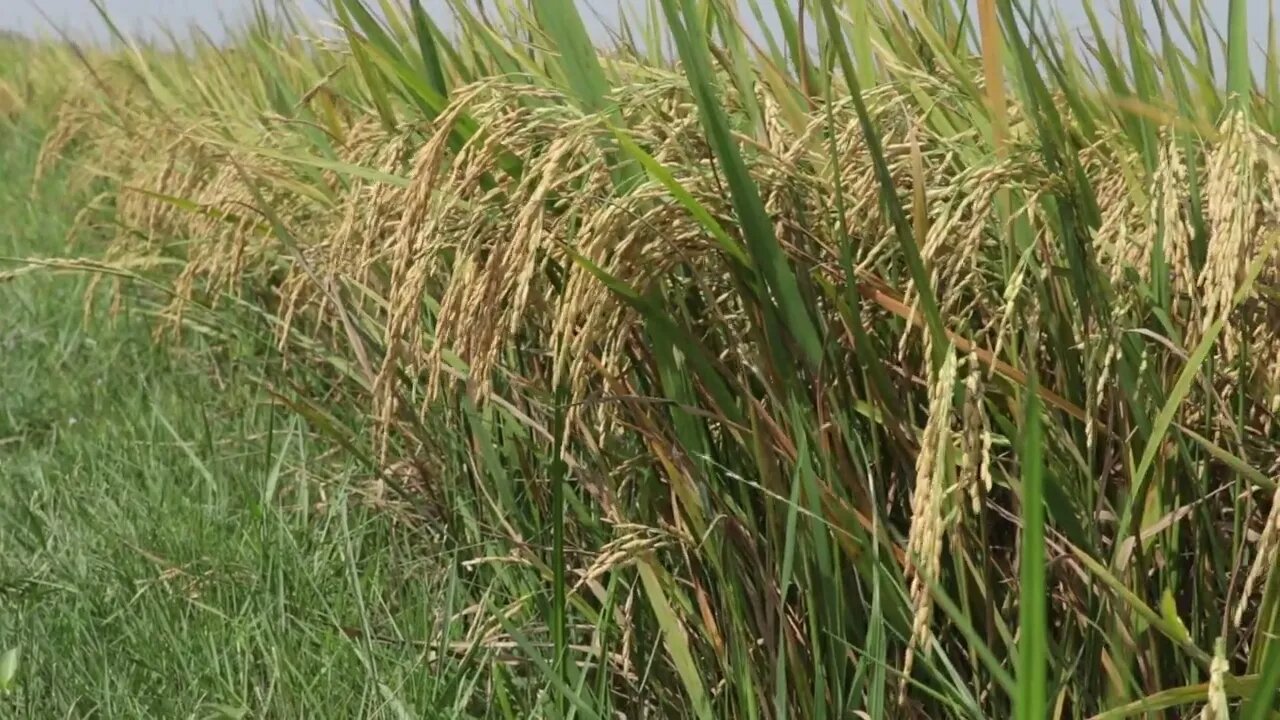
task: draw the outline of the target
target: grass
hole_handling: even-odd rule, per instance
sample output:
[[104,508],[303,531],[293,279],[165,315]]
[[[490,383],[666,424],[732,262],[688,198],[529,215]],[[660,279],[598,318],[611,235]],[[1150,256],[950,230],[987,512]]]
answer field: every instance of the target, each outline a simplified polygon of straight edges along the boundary
[[[334,0],[329,41],[303,16],[260,12],[224,46],[194,37],[179,53],[139,44],[73,53],[49,44],[7,80],[42,138],[37,174],[80,188],[62,213],[82,241],[63,263],[123,279],[124,320],[53,335],[167,369],[131,372],[104,363],[116,430],[142,443],[87,436],[74,457],[97,459],[115,496],[80,508],[173,514],[172,548],[148,535],[105,564],[151,571],[138,603],[182,587],[171,566],[203,579],[208,546],[237,548],[229,568],[270,556],[269,591],[247,593],[227,568],[183,607],[208,622],[199,601],[269,637],[282,604],[345,652],[337,693],[358,703],[405,697],[409,715],[580,718],[1103,718],[1271,713],[1280,679],[1277,475],[1280,471],[1276,232],[1280,229],[1278,53],[1269,42],[1262,73],[1251,72],[1242,0],[1218,33],[1201,2],[1167,6],[1144,28],[1136,1],[1122,0],[1118,33],[1068,43],[1033,3],[813,0],[757,42],[724,2],[652,0],[607,50],[591,45],[571,2],[449,4],[460,32],[448,35],[419,5]],[[343,489],[379,473],[413,507],[435,550],[408,544],[386,515],[342,503]],[[13,405],[85,420],[44,434],[14,420],[18,463],[42,478],[61,464],[31,454],[109,418],[38,397]],[[374,638],[401,635],[460,652],[423,679],[393,649]],[[290,504],[301,492],[323,480],[332,490],[320,512]],[[251,713],[270,713],[269,700],[219,688]],[[174,664],[200,660],[198,645],[173,643]],[[16,354],[14,376],[39,378],[35,360]],[[142,340],[151,328],[170,331],[163,352]],[[40,544],[27,539],[16,561],[32,567]],[[10,283],[20,290],[47,281],[34,271]],[[170,474],[139,486],[137,467]],[[67,526],[93,543],[92,519]],[[108,514],[113,532],[139,526]],[[428,686],[387,683],[401,672]],[[85,384],[56,382],[53,398]]]
[[[215,360],[213,347],[197,343],[177,354],[156,349],[148,319],[128,305],[117,319],[81,312],[85,276],[35,274],[1,284],[0,363],[6,394],[0,409],[0,549],[0,647],[20,651],[14,689],[0,697],[0,715],[7,717],[235,718],[250,717],[455,717],[484,700],[469,661],[438,656],[440,623],[472,590],[448,557],[425,550],[423,538],[347,500],[361,475],[296,418],[271,405],[250,376],[259,359]],[[15,231],[5,237],[5,256],[60,253],[69,223],[83,199],[64,191],[63,177],[48,178],[28,200],[39,136],[29,127],[3,140],[0,164],[13,169],[0,188],[0,224]]]

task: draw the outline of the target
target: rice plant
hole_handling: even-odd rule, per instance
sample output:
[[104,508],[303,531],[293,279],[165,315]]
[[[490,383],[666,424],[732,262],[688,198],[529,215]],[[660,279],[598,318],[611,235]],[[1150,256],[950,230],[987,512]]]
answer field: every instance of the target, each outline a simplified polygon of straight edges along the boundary
[[[384,471],[378,493],[399,496],[489,591],[453,620],[475,650],[514,652],[521,662],[493,662],[485,675],[493,717],[974,718],[1270,717],[1280,676],[1276,567],[1280,522],[1271,500],[1280,468],[1274,413],[1280,409],[1277,320],[1280,71],[1270,26],[1259,73],[1242,0],[1231,0],[1227,28],[1213,28],[1206,2],[1156,4],[1146,23],[1135,0],[1119,0],[1116,39],[1086,3],[1092,33],[1077,38],[1036,2],[825,0],[741,6],[713,0],[652,0],[627,17],[606,46],[592,40],[580,9],[565,0],[451,5],[447,20],[410,3],[333,0],[326,23],[264,5],[229,44],[195,38],[178,52],[118,39],[117,48],[64,62],[77,79],[52,118],[40,166],[67,162],[100,192],[78,219],[77,250],[161,284],[158,331],[181,339],[195,308],[252,308],[272,329],[291,387],[272,390],[338,447]],[[752,33],[743,16],[781,18]]]

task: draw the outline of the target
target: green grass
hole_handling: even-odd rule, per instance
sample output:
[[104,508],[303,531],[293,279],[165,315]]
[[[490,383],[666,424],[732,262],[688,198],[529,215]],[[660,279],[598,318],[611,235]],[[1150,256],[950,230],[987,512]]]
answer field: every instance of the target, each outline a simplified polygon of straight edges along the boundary
[[[12,688],[0,698],[0,718],[462,717],[473,696],[483,709],[486,697],[463,662],[432,660],[437,648],[421,641],[439,636],[442,620],[469,593],[447,559],[431,553],[420,538],[342,501],[355,474],[294,417],[273,409],[247,375],[253,362],[215,362],[218,348],[189,345],[189,356],[157,350],[145,315],[127,312],[109,324],[99,311],[85,324],[81,302],[86,276],[34,273],[0,284],[0,644],[0,652],[17,647],[20,660]],[[27,195],[36,144],[31,131],[0,137],[0,167],[19,168],[0,183],[0,227],[8,228],[0,255],[60,253],[65,231],[82,198],[67,195],[58,177],[43,183],[30,201]]]

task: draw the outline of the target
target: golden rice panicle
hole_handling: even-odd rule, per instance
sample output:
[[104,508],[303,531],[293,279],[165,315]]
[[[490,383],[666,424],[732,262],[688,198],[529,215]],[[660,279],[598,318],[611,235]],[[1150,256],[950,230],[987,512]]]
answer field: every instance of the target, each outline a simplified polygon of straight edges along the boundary
[[[384,420],[389,416],[390,396],[399,369],[414,374],[427,360],[422,328],[422,299],[433,277],[442,276],[447,286],[442,298],[442,309],[457,305],[456,295],[471,281],[473,245],[484,231],[485,217],[475,217],[468,224],[465,210],[459,209],[477,195],[477,188],[460,183],[468,166],[482,173],[491,169],[479,147],[479,137],[474,137],[458,153],[452,168],[447,167],[449,142],[456,120],[469,110],[476,96],[487,88],[482,84],[461,89],[450,108],[433,123],[433,133],[417,152],[411,171],[412,183],[401,195],[402,206],[398,225],[384,252],[390,275],[388,306],[383,329],[385,347],[389,349],[375,384],[380,389],[375,398]],[[439,388],[440,370],[437,362],[430,375],[428,395],[434,396]],[[451,272],[439,259],[442,253],[456,253]]]
[[[1126,276],[1126,269],[1136,273],[1140,282],[1150,280],[1150,253],[1154,246],[1147,219],[1134,201],[1121,163],[1136,163],[1138,158],[1109,159],[1098,152],[1086,152],[1082,157],[1087,171],[1094,179],[1093,184],[1102,214],[1100,225],[1093,232],[1093,244],[1098,250],[1110,281],[1117,292],[1109,315],[1114,318],[1126,318],[1143,297]],[[1105,407],[1114,385],[1122,326],[1114,322],[1094,323],[1087,334],[1079,327],[1077,340],[1086,353],[1089,371],[1085,377],[1085,413],[1086,449],[1091,452],[1096,447],[1098,431],[1104,420],[1098,413]]]
[[[623,195],[613,198],[606,174],[596,172],[586,187],[598,198],[576,210],[582,220],[572,239],[573,251],[613,277],[644,293],[661,281],[677,292],[696,289],[706,306],[707,316],[730,337],[744,337],[747,331],[740,299],[731,289],[716,245],[696,219],[671,199],[669,192],[653,180],[643,180]],[[574,398],[582,398],[623,377],[631,360],[628,352],[642,332],[640,315],[583,266],[570,261],[561,303],[557,306],[552,334],[554,358],[553,383],[567,379]],[[696,111],[685,89],[661,86],[627,95],[622,105],[637,139],[645,143],[656,160],[677,170],[679,182],[714,216],[725,218],[732,212],[711,170],[702,159],[688,156],[702,141]],[[778,189],[799,187],[794,173],[786,174],[786,163],[764,153],[748,161],[776,172],[760,174],[762,195],[775,198],[782,194]],[[595,423],[602,435],[610,430],[618,405],[598,403],[571,408],[570,421],[593,409]],[[722,358],[729,363],[749,362],[740,356],[750,348],[740,342],[724,349]],[[645,95],[661,106],[666,118],[656,116],[646,106]],[[607,138],[607,127],[594,123],[594,133]],[[795,148],[781,147],[776,152],[795,156]],[[677,266],[687,267],[689,273],[673,273]]]
[[[329,239],[330,250],[327,261],[332,272],[352,277],[359,282],[386,292],[376,268],[386,257],[386,249],[403,225],[403,214],[405,207],[405,189],[388,183],[357,179],[351,181],[349,191],[342,200],[341,222]],[[379,124],[359,134],[353,132],[341,154],[345,162],[373,167],[389,174],[406,174],[413,166],[419,144],[414,127],[408,127],[387,131]],[[332,183],[335,190],[340,186],[335,177]]]
[[4,79],[0,79],[0,120],[14,121],[23,114],[27,105],[22,96],[15,87]]
[[1241,626],[1256,584],[1280,559],[1280,501],[1273,495],[1271,508],[1254,548],[1254,560],[1246,577],[1234,615],[1236,625]]
[[[1244,270],[1257,249],[1256,239],[1258,224],[1256,208],[1257,182],[1256,159],[1247,117],[1243,112],[1232,112],[1221,124],[1221,142],[1208,152],[1205,191],[1209,239],[1206,262],[1198,280],[1203,313],[1202,332],[1214,321],[1225,318],[1233,304],[1233,298],[1243,280]],[[1233,351],[1232,333],[1224,333],[1224,346],[1229,352]]]
[[[624,370],[625,345],[633,340],[638,317],[631,309],[617,304],[612,292],[587,271],[574,265],[570,269],[552,330],[554,358],[553,384],[567,378],[573,398],[585,397],[601,372],[619,378]],[[643,285],[651,276],[649,271],[666,266],[661,254],[671,252],[675,238],[658,238],[648,229],[654,227],[673,228],[659,202],[643,208],[644,199],[655,199],[651,188],[635,188],[631,196],[598,206],[585,220],[577,233],[575,251],[614,276],[626,278],[629,283]],[[608,403],[596,405],[596,424],[608,431],[611,415]],[[588,406],[575,405],[569,412],[574,421]],[[641,212],[641,218],[649,223],[635,221]]]
[[[493,376],[518,329],[524,326],[534,281],[558,253],[558,237],[546,226],[546,204],[552,191],[572,182],[581,171],[572,171],[572,158],[583,148],[580,140],[570,135],[553,139],[547,151],[527,166],[519,183],[506,194],[486,197],[482,202],[497,217],[458,259],[467,261],[468,269],[451,280],[440,309],[436,348],[452,347],[470,366],[473,385],[481,400],[490,393]],[[526,115],[517,133],[502,133],[506,138],[516,134],[531,141],[544,130],[533,117]],[[541,322],[528,322],[530,328],[546,328]],[[432,360],[436,365],[441,360],[437,350]]]
[[951,443],[952,402],[958,363],[954,348],[949,347],[943,365],[935,372],[930,370],[929,413],[916,463],[916,478],[910,505],[912,518],[906,551],[907,561],[904,575],[909,584],[909,594],[914,610],[911,632],[904,656],[900,700],[905,699],[906,688],[917,652],[928,653],[933,607],[933,597],[929,585],[938,577],[946,525],[945,499],[948,493],[946,481]]
[[[1275,331],[1280,325],[1280,305],[1269,301],[1256,309],[1250,318],[1251,328],[1248,339],[1251,344],[1250,357],[1255,363],[1252,389],[1260,396],[1264,407],[1270,412],[1262,417],[1263,431],[1269,433],[1274,414],[1280,411],[1280,335]],[[1274,232],[1280,227],[1280,151],[1273,137],[1258,138],[1266,159],[1261,198],[1264,234]],[[1280,260],[1273,258],[1260,275],[1258,282],[1269,287],[1280,285]]]
[[986,336],[994,335],[992,354],[999,358],[1006,337],[1011,333],[1018,316],[1018,303],[1025,289],[1032,266],[1030,257],[1022,257],[1015,267],[1000,297],[1001,305],[988,322],[988,327],[993,329],[983,331]]
[[1191,222],[1185,210],[1187,198],[1188,176],[1185,158],[1176,138],[1170,137],[1160,148],[1159,163],[1154,179],[1154,196],[1151,200],[1151,216],[1148,221],[1149,245],[1154,250],[1156,232],[1163,232],[1161,240],[1173,290],[1187,297],[1194,297],[1196,282],[1191,252],[1193,237]]
[[993,483],[991,465],[993,438],[984,402],[985,383],[982,365],[976,354],[969,354],[965,382],[965,399],[962,414],[960,445],[961,449],[960,469],[956,490],[967,495],[970,502],[970,510],[975,516],[980,512],[982,498],[991,490]]
[[1098,179],[1095,186],[1103,214],[1102,221],[1096,231],[1095,242],[1107,259],[1111,284],[1126,290],[1119,300],[1122,313],[1136,298],[1126,273],[1132,272],[1140,283],[1150,283],[1154,254],[1158,246],[1162,248],[1162,257],[1169,268],[1174,291],[1189,295],[1195,292],[1195,279],[1191,256],[1192,230],[1185,211],[1187,172],[1181,149],[1175,139],[1170,138],[1160,145],[1157,165],[1151,180],[1151,192],[1145,195],[1145,205],[1137,205],[1121,162],[1097,168]]
[[1115,365],[1120,353],[1120,343],[1117,328],[1107,326],[1095,332],[1096,341],[1092,342],[1086,341],[1090,359],[1087,364],[1096,380],[1085,382],[1086,398],[1085,412],[1086,450],[1091,452],[1097,447],[1097,435],[1102,421],[1097,414],[1103,407],[1114,381]]
[[1226,640],[1222,637],[1215,639],[1214,652],[1209,668],[1210,674],[1207,695],[1207,702],[1199,716],[1199,720],[1230,720],[1229,704],[1225,684],[1226,678],[1230,671],[1229,661],[1226,655]]
[[90,105],[78,94],[73,94],[61,103],[54,117],[51,129],[47,133],[39,148],[35,164],[33,180],[33,191],[41,179],[50,172],[73,142],[78,139],[91,123],[92,114],[89,110]]
[[1121,287],[1127,286],[1124,275],[1128,269],[1138,274],[1140,279],[1149,279],[1149,246],[1143,233],[1139,232],[1141,221],[1137,208],[1129,201],[1126,187],[1109,187],[1117,198],[1109,203],[1105,194],[1099,193],[1099,202],[1102,212],[1101,222],[1095,233],[1095,242],[1109,257],[1109,278],[1112,284]]

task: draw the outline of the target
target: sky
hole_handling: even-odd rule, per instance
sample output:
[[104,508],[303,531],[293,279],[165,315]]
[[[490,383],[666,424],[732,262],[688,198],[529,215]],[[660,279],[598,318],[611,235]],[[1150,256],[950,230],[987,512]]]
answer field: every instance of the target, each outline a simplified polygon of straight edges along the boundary
[[[251,6],[251,0],[103,0],[110,15],[123,30],[132,34],[154,35],[157,28],[163,25],[178,30],[195,25],[217,38],[227,21],[243,18]],[[90,0],[0,0],[0,29],[14,30],[29,34],[48,33],[51,21],[78,38],[104,37],[104,27]],[[1273,0],[1247,0],[1253,43],[1265,47],[1268,9]],[[1083,28],[1086,22],[1081,6],[1088,0],[1030,0],[1046,8],[1058,8],[1069,25]],[[644,0],[578,0],[579,7],[592,9],[607,25],[617,21],[619,4],[637,6]],[[1225,29],[1228,0],[1206,0],[1216,26]],[[314,17],[323,17],[325,0],[288,0],[303,6]],[[421,0],[427,12],[446,18],[446,0]],[[1116,0],[1092,0],[1103,16],[1108,18]],[[600,20],[590,20],[591,13],[583,13],[594,25],[592,33],[605,38]],[[1140,1],[1139,6],[1149,13],[1151,4]],[[1188,0],[1173,0],[1184,6]]]

